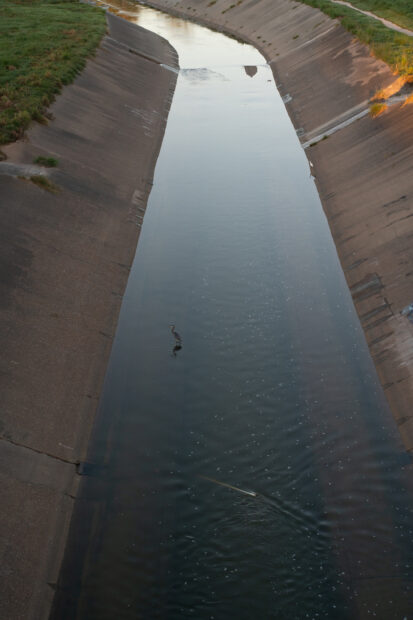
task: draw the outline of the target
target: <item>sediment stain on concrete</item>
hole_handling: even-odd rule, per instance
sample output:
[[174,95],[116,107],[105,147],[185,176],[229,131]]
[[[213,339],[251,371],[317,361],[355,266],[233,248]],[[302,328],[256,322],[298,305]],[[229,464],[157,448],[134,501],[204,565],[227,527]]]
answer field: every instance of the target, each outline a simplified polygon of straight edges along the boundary
[[[0,429],[0,477],[2,492],[0,519],[0,617],[12,619],[39,619],[48,617],[60,566],[81,471],[96,410],[123,295],[134,255],[175,84],[178,65],[176,53],[164,39],[108,14],[109,35],[104,38],[96,56],[72,85],[65,88],[51,109],[54,119],[48,126],[33,126],[24,140],[3,149],[9,157],[0,176],[2,224],[0,280],[1,284]],[[32,162],[40,155],[58,158],[58,167],[47,170],[48,178],[60,188],[59,194],[53,194],[19,177],[33,172]],[[166,70],[161,63],[176,70]]]

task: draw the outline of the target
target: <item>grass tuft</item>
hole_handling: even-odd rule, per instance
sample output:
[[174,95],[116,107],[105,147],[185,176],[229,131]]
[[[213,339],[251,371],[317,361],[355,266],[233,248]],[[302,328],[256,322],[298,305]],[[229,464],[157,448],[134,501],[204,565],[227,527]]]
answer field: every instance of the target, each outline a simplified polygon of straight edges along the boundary
[[60,191],[58,187],[48,179],[44,176],[40,175],[34,175],[30,177],[30,181],[31,181],[40,188],[55,194],[59,192]]
[[34,163],[37,164],[47,167],[56,167],[58,164],[58,160],[52,157],[48,157],[38,156],[38,157],[34,159]]
[[370,107],[369,111],[371,118],[375,118],[384,113],[387,108],[388,107],[386,103],[373,103]]

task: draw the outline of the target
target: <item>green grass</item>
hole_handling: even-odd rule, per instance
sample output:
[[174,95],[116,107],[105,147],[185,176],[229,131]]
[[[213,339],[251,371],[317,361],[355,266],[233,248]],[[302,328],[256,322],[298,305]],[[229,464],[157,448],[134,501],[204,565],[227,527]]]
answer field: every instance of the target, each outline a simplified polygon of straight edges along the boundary
[[370,11],[377,15],[408,29],[413,30],[413,4],[412,0],[350,0],[353,5],[361,9]]
[[40,175],[34,175],[30,177],[30,181],[32,182],[39,187],[44,190],[53,193],[57,193],[60,191],[59,190],[58,186],[57,186],[44,176]]
[[34,159],[34,163],[46,167],[56,167],[58,164],[58,160],[52,157],[50,157],[38,156],[38,157]]
[[[319,9],[331,17],[339,19],[343,27],[361,41],[369,46],[375,56],[388,64],[394,72],[413,81],[413,38],[393,31],[374,19],[359,13],[353,9],[331,3],[329,0],[299,0],[306,4]],[[384,11],[384,5],[391,7],[397,7],[398,14],[407,20],[412,15],[413,0],[394,0],[387,2],[383,0],[353,0],[353,4],[361,8],[377,13],[379,4]],[[391,21],[395,21],[394,15]]]
[[70,0],[0,0],[0,145],[20,138],[32,120],[45,121],[44,113],[64,84],[69,84],[84,67],[87,57],[93,53],[106,29],[105,15],[102,10]]
[[375,103],[370,106],[369,112],[371,117],[375,118],[385,112],[388,106],[384,103]]

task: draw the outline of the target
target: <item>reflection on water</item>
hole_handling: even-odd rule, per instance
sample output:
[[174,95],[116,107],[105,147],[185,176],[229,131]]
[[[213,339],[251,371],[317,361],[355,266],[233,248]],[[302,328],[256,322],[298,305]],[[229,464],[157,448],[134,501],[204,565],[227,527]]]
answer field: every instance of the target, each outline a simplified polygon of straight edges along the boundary
[[173,335],[175,343],[172,353],[173,356],[176,357],[177,352],[181,350],[182,348],[182,339],[178,332],[176,331],[175,326],[176,325],[171,325],[170,327],[172,335]]
[[[215,33],[147,9],[138,8],[139,23],[163,34],[178,50],[182,66],[139,245],[124,301],[107,377],[91,456],[94,466],[84,480],[54,618],[91,620],[136,619],[297,619],[412,618],[412,503],[410,463],[402,449],[397,431],[385,403],[349,295],[306,161],[268,68],[256,50]],[[184,346],[174,355],[171,348],[183,342]],[[245,69],[255,67],[254,80]]]
[[249,77],[254,77],[255,74],[256,76],[257,71],[257,67],[255,66],[244,66],[244,69],[246,73]]
[[181,69],[180,76],[196,84],[201,81],[210,80],[214,80],[228,81],[227,77],[221,73],[212,70],[207,68],[198,68],[192,69],[186,68],[188,69]]

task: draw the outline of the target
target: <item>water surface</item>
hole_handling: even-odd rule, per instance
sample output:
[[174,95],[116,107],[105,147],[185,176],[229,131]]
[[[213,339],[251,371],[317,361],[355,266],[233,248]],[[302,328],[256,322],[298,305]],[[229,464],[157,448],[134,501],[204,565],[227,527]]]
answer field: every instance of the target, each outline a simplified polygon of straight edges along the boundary
[[[181,69],[140,240],[122,308],[81,497],[78,502],[54,618],[100,619],[297,619],[412,618],[412,506],[410,461],[404,452],[376,376],[305,157],[263,57],[251,47],[185,21],[123,2],[117,4],[135,12],[138,23],[165,36],[179,52]],[[171,323],[182,337],[182,348],[175,351]]]

